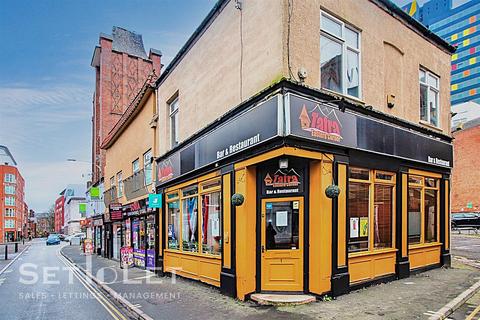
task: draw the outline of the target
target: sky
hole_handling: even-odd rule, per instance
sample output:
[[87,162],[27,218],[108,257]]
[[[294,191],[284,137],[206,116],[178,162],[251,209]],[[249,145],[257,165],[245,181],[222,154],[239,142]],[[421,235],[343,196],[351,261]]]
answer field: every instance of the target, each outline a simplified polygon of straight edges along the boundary
[[[46,211],[52,204],[68,183],[87,183],[91,169],[91,129],[92,99],[96,74],[90,64],[94,48],[98,43],[100,32],[111,34],[112,26],[119,26],[142,34],[146,51],[155,47],[163,52],[163,64],[169,62],[215,4],[215,0],[154,0],[150,1],[128,0],[61,0],[1,0],[0,8],[0,145],[6,145],[13,155],[26,182],[25,196],[28,207],[38,212]],[[67,158],[73,158],[84,162],[66,162]]]
[[[85,183],[89,180],[91,152],[91,128],[92,102],[95,78],[94,70],[90,65],[94,47],[98,44],[99,32],[111,34],[112,26],[119,26],[142,34],[146,51],[151,47],[163,51],[163,63],[167,65],[214,5],[217,0],[80,0],[0,0],[0,145],[6,145],[13,155],[26,182],[26,201],[30,208],[38,212],[45,211],[50,207],[68,183]],[[402,7],[408,0],[393,1]],[[468,0],[454,0],[455,6]],[[67,158],[74,158],[80,162],[66,162]]]

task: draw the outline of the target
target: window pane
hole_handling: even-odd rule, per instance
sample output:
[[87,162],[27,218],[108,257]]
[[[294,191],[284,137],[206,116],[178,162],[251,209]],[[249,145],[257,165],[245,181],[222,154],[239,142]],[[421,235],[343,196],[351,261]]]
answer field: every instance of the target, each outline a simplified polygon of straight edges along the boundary
[[179,226],[180,216],[179,201],[176,201],[168,203],[168,249],[179,249]]
[[425,192],[425,242],[432,242],[436,241],[437,235],[437,190],[432,190],[426,189]]
[[341,24],[322,14],[321,19],[321,29],[339,37],[343,36],[342,35],[342,28]]
[[357,32],[348,28],[345,28],[345,38],[347,45],[348,45],[354,48],[358,49],[359,45],[358,44],[359,40],[358,42],[359,37]]
[[423,178],[419,176],[409,175],[409,183],[418,184],[423,184]]
[[422,85],[420,85],[420,112],[421,120],[426,121],[428,121],[428,115],[427,100],[428,102],[427,91],[428,91],[426,86]]
[[220,192],[214,192],[214,193],[202,195],[202,249],[203,253],[216,254],[218,255],[221,254],[222,244],[222,239],[220,227],[221,225],[221,199]]
[[191,198],[185,199],[182,201],[183,205],[182,236],[183,251],[198,252],[198,218],[197,197],[193,197]]
[[421,189],[417,188],[409,188],[408,197],[408,240],[409,244],[420,243],[421,225]]
[[438,125],[438,92],[434,91],[435,90],[430,89],[428,94],[429,96],[429,105],[430,119],[430,123],[436,126]]
[[437,179],[433,178],[425,178],[425,185],[428,187],[436,187],[437,185]]
[[425,83],[426,81],[426,75],[425,71],[421,70],[419,70],[419,79],[420,81]]
[[184,188],[182,191],[183,196],[185,197],[197,194],[198,192],[198,186],[196,185],[192,185],[192,186]]
[[349,172],[349,178],[355,179],[368,180],[369,180],[369,170],[367,169],[360,168],[350,167]]
[[374,244],[375,248],[390,248],[392,245],[392,213],[393,209],[392,205],[393,201],[392,199],[393,195],[393,186],[375,185],[374,200],[374,235],[375,233]]
[[321,36],[321,62],[321,87],[327,89],[342,93],[342,45],[324,36]]
[[266,247],[267,250],[279,250],[283,249],[292,250],[299,250],[299,209],[294,209],[293,201],[289,201],[287,202],[271,202],[266,204],[266,225],[265,223]]
[[393,181],[394,174],[393,173],[381,172],[376,172],[375,178],[380,180],[384,180]]
[[368,184],[351,182],[349,186],[348,201],[348,212],[350,232],[349,233],[348,248],[349,252],[361,251],[368,250],[369,244],[369,186]]
[[438,88],[438,78],[434,76],[429,73],[428,75],[427,73],[427,81],[428,85],[435,87],[433,88]]
[[347,52],[347,68],[346,72],[347,88],[347,94],[352,96],[359,97],[359,54],[353,51],[349,50]]

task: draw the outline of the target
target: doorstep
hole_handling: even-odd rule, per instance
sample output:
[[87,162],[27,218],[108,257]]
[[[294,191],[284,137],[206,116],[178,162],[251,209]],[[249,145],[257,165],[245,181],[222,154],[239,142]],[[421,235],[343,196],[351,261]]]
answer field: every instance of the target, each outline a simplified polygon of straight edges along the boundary
[[251,299],[261,305],[275,305],[273,306],[298,305],[306,304],[312,302],[313,302],[317,299],[312,295],[292,294],[268,294],[256,293],[251,295]]

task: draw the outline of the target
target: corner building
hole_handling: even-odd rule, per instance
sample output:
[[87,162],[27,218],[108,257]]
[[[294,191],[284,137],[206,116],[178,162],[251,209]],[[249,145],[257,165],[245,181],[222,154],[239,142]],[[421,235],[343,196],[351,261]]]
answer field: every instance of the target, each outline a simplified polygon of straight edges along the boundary
[[243,300],[258,292],[302,292],[318,295],[339,295],[359,286],[407,277],[413,272],[450,265],[449,242],[449,214],[450,174],[453,155],[450,132],[449,84],[452,47],[387,0],[238,1],[219,1],[157,81],[159,156],[156,160],[156,192],[163,195],[163,207],[159,212],[158,265],[163,273],[172,273],[216,286],[224,293]]

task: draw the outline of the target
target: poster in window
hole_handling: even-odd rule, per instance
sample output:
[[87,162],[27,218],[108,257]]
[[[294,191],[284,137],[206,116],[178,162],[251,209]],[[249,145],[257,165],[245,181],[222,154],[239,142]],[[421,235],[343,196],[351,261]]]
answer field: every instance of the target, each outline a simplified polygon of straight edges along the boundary
[[368,217],[361,217],[360,220],[360,226],[359,231],[360,237],[367,237],[368,235]]
[[283,227],[288,226],[288,211],[277,211],[276,214],[276,226],[279,227]]
[[359,218],[357,217],[352,217],[354,218],[350,218],[350,238],[357,238],[359,235]]
[[212,222],[212,236],[214,237],[218,237],[220,234],[220,225],[218,215],[214,216],[216,217],[212,217],[211,224]]

